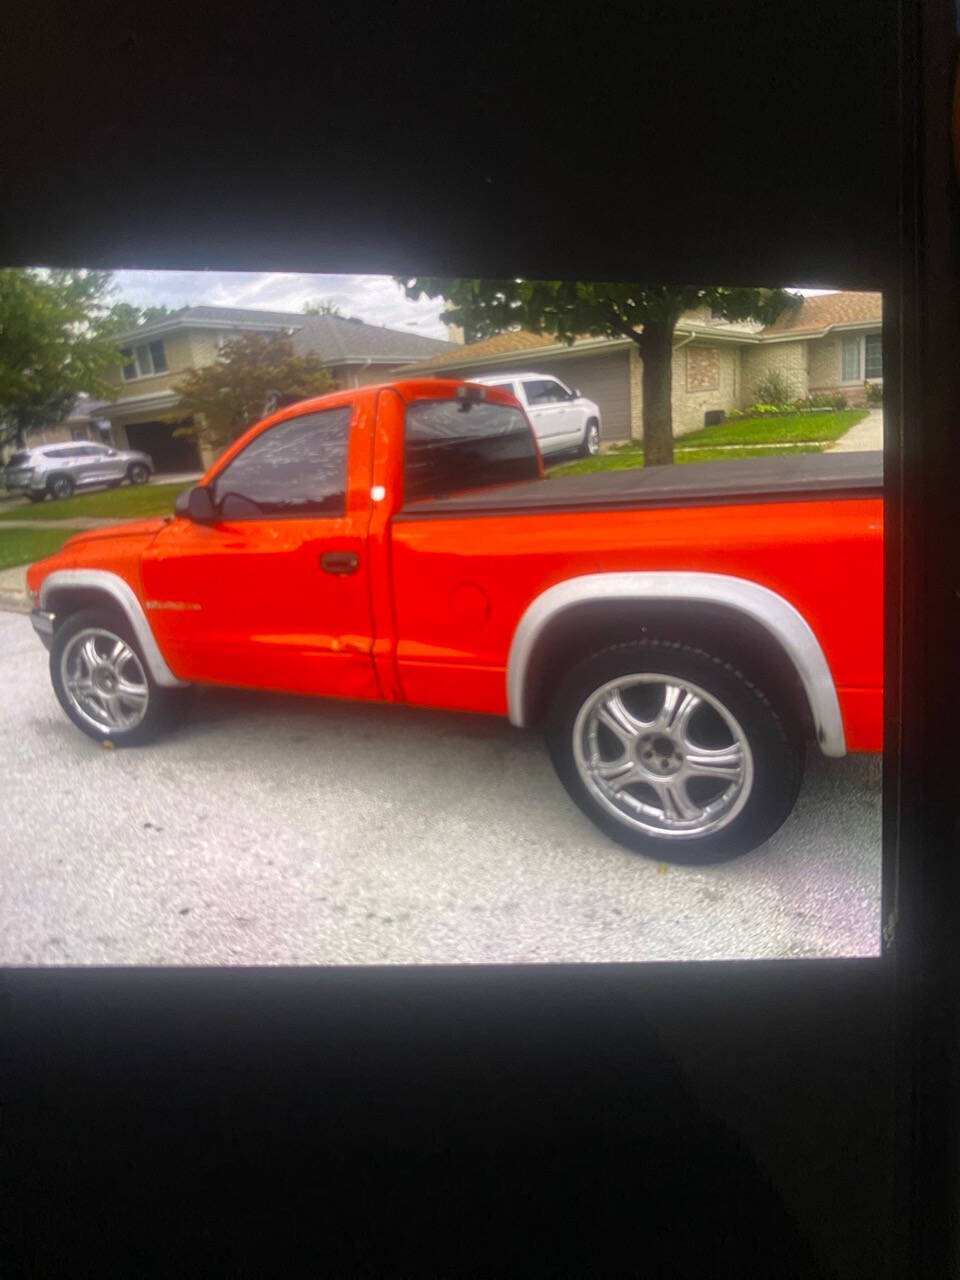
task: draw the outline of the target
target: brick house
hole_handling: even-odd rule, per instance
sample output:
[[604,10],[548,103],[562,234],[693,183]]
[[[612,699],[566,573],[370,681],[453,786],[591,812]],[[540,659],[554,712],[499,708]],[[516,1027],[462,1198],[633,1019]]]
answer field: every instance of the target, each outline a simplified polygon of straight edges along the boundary
[[386,380],[399,365],[451,349],[452,343],[373,325],[352,318],[196,305],[131,331],[120,338],[127,360],[109,377],[117,392],[116,400],[98,407],[98,414],[109,422],[111,439],[118,447],[141,449],[151,455],[158,472],[202,470],[212,462],[216,452],[174,435],[179,397],[174,387],[188,370],[213,363],[224,343],[244,333],[289,334],[297,354],[318,354],[340,386],[347,387]]
[[[683,317],[676,328],[672,374],[674,429],[678,436],[705,426],[705,415],[745,408],[757,401],[757,384],[770,369],[784,375],[796,399],[816,394],[843,394],[850,404],[865,402],[867,381],[882,383],[881,327],[883,298],[879,293],[837,292],[811,296],[771,325],[715,320],[706,307]],[[635,344],[628,339],[584,338],[567,347],[548,336],[517,330],[453,348],[399,369],[394,376],[465,376],[499,372],[550,372],[600,405],[605,442],[642,436],[642,364]]]

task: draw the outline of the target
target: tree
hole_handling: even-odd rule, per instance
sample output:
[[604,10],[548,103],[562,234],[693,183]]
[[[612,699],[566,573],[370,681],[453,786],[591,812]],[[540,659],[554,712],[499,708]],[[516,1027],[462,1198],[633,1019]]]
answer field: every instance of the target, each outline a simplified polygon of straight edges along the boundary
[[233,441],[249,426],[281,405],[334,390],[336,385],[322,361],[314,355],[296,355],[290,338],[283,335],[244,334],[224,344],[215,363],[188,372],[175,387],[181,398],[177,410],[178,419],[193,417],[194,422],[178,427],[175,434],[200,440],[214,448],[222,448]]
[[110,273],[78,270],[0,269],[0,439],[13,440],[22,445],[26,429],[60,423],[80,392],[108,398],[116,393],[104,376],[118,363],[120,356],[115,337],[118,327],[108,305],[111,282]]
[[159,305],[142,308],[125,301],[120,301],[112,306],[110,312],[111,318],[115,322],[118,332],[128,332],[138,327],[152,323],[180,313],[184,308],[171,309],[164,305]]
[[343,314],[339,306],[331,299],[320,299],[305,303],[303,307],[303,314],[310,316],[327,316],[342,317]]
[[686,312],[708,304],[715,316],[729,320],[758,319],[768,324],[797,297],[782,289],[706,288],[693,286],[646,288],[630,284],[552,281],[455,279],[427,277],[397,277],[409,298],[443,298],[449,306],[440,319],[460,325],[475,341],[516,327],[553,335],[568,345],[583,336],[628,337],[636,346],[642,361],[644,464],[657,465],[673,463],[672,404],[672,361],[674,332],[678,320]]

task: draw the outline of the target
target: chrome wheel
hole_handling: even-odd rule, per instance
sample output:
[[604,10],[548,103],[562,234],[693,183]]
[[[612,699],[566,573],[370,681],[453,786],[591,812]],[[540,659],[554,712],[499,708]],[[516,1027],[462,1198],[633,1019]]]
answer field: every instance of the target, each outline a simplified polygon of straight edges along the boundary
[[671,675],[634,674],[613,679],[596,690],[582,705],[573,726],[573,753],[575,765],[590,795],[621,822],[636,830],[669,839],[701,837],[721,830],[741,812],[751,793],[754,773],[753,759],[745,733],[730,711],[703,688]]
[[60,660],[60,676],[63,688],[74,710],[86,722],[103,733],[128,731],[140,724],[147,712],[150,694],[146,675],[139,659],[129,643],[107,629],[86,627],[67,641]]
[[595,456],[599,453],[600,443],[600,436],[599,427],[595,422],[588,425],[585,441],[585,453],[589,456]]
[[149,478],[149,472],[146,466],[139,464],[135,464],[130,468],[129,475],[131,484],[138,485],[146,483]]
[[64,499],[70,497],[73,491],[73,485],[71,480],[66,477],[59,477],[53,481],[51,488],[51,493],[55,499]]

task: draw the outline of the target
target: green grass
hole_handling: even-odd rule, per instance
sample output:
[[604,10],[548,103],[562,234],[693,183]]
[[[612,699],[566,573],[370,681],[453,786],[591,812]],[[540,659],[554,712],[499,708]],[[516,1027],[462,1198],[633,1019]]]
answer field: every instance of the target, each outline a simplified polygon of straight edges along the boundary
[[63,543],[76,532],[71,530],[43,529],[19,529],[0,530],[0,569],[6,569],[17,565],[28,564],[52,554],[59,550]]
[[[719,449],[713,448],[700,448],[674,452],[676,463],[731,460],[735,458],[777,456],[801,453],[813,453],[822,452],[819,444],[804,443],[796,445],[785,445],[781,448],[741,447]],[[550,470],[550,476],[574,475],[633,469],[642,466],[644,457],[642,448],[637,446],[618,450],[592,458],[580,460],[558,466]]]
[[131,486],[79,495],[66,499],[24,504],[0,513],[0,520],[55,520],[79,517],[119,519],[171,514],[176,495],[190,486],[184,482],[171,484]]
[[868,415],[865,408],[829,412],[766,416],[748,419],[734,420],[686,434],[676,442],[683,447],[700,444],[710,445],[748,445],[764,443],[801,443],[835,441]]

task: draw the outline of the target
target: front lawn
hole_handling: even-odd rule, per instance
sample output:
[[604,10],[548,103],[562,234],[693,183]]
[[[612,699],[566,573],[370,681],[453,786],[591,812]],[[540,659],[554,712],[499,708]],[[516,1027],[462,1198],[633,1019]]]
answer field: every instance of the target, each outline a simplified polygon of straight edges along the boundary
[[734,420],[686,434],[675,442],[681,448],[697,445],[747,445],[769,443],[834,442],[866,417],[868,412],[865,408],[816,413],[807,413],[763,416]]
[[17,565],[28,564],[52,554],[59,550],[65,541],[77,531],[71,530],[43,529],[17,529],[0,530],[0,569],[6,569]]
[[[675,451],[675,463],[680,464],[694,462],[730,460],[738,458],[792,455],[800,453],[817,453],[822,451],[819,444],[806,443],[772,448],[755,447],[699,448]],[[642,447],[636,446],[610,452],[596,457],[579,460],[551,468],[547,474],[551,476],[586,474],[637,468],[643,466],[644,456]]]
[[79,495],[63,500],[49,500],[15,507],[0,514],[0,520],[30,521],[35,520],[45,521],[81,517],[112,519],[121,519],[171,514],[176,496],[190,486],[182,482],[169,484],[132,486]]
[[[772,415],[731,421],[683,435],[675,440],[675,459],[677,463],[724,460],[746,457],[819,452],[823,446],[838,439],[866,416],[866,408],[819,413]],[[609,453],[560,465],[550,469],[550,475],[585,474],[635,468],[643,465],[644,457],[643,446],[638,443],[628,442],[614,447]],[[781,446],[770,448],[763,445]]]

